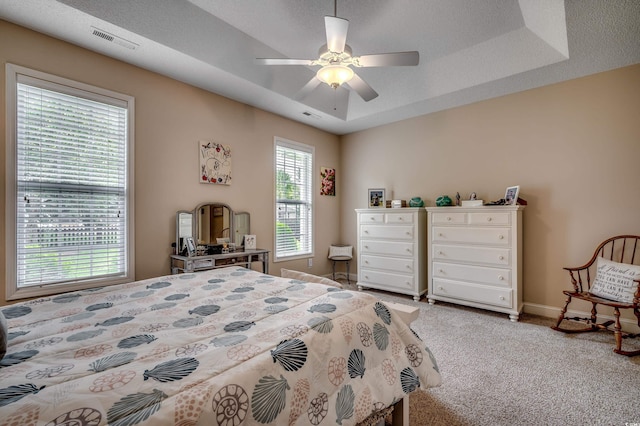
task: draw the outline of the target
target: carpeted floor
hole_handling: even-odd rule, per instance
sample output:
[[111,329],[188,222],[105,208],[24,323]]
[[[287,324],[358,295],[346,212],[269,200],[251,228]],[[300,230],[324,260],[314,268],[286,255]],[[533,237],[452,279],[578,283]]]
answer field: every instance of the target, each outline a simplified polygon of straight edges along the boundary
[[[410,396],[410,425],[558,425],[567,426],[640,424],[640,357],[629,358],[613,353],[613,335],[605,332],[568,335],[549,329],[554,320],[523,314],[519,323],[510,322],[507,315],[442,303],[429,306],[424,298],[419,302],[414,302],[411,297],[371,290],[382,299],[420,307],[420,316],[411,326],[421,336],[436,358],[443,380],[442,387],[416,392]],[[640,348],[640,338],[630,342],[633,348]]]

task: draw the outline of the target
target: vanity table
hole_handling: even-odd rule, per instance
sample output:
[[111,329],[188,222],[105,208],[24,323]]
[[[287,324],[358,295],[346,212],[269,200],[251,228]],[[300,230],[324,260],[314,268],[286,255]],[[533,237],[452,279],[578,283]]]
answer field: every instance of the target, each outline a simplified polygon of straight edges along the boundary
[[196,256],[191,256],[171,255],[171,273],[174,274],[189,272],[193,272],[218,268],[233,265],[241,265],[250,269],[253,262],[261,262],[263,273],[269,274],[269,250],[261,249],[245,250],[241,249],[230,253]]
[[[240,265],[250,269],[253,262],[261,262],[263,273],[267,274],[269,269],[269,250],[263,249],[244,249],[244,235],[250,234],[250,215],[246,212],[234,212],[228,204],[213,202],[199,204],[192,210],[181,210],[176,213],[176,229],[175,254],[171,255],[171,273],[174,274],[219,268],[231,265]],[[194,245],[198,247],[197,253],[217,253],[215,254],[193,255],[188,257],[186,248],[188,240],[193,240]],[[207,249],[216,247],[220,249],[222,245],[236,247],[228,252],[211,251]]]

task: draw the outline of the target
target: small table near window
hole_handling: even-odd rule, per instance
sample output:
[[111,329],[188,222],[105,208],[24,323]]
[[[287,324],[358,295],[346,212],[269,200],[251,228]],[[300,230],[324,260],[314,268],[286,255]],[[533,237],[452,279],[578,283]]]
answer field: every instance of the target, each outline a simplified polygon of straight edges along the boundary
[[269,250],[263,249],[255,249],[251,250],[238,250],[229,253],[197,256],[191,256],[171,255],[171,274],[188,273],[219,268],[234,265],[239,265],[244,266],[250,269],[253,262],[262,262],[263,273],[268,274],[269,264]]

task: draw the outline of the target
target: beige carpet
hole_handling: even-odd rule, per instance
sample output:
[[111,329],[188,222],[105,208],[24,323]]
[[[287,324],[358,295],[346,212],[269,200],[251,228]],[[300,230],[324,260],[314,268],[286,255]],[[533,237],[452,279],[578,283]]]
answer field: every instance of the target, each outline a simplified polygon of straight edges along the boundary
[[[420,307],[420,316],[411,326],[421,336],[436,358],[444,382],[440,387],[414,393],[410,397],[410,425],[560,425],[564,426],[607,425],[622,425],[640,422],[640,357],[629,358],[613,353],[613,335],[605,332],[568,335],[549,329],[554,320],[522,314],[520,322],[510,322],[507,315],[442,303],[429,306],[424,298],[419,302],[414,302],[411,297],[376,291],[370,291],[382,299]],[[640,348],[640,339],[631,340],[633,348]]]

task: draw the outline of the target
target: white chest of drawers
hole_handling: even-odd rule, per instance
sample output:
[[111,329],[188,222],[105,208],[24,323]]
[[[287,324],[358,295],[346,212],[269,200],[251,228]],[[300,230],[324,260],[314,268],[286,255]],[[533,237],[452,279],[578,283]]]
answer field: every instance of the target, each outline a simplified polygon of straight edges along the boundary
[[401,208],[397,209],[356,209],[357,215],[357,238],[358,242],[357,255],[358,289],[372,288],[390,291],[413,296],[414,300],[418,301],[427,290],[426,261],[426,211],[422,208]]
[[428,217],[428,300],[431,305],[438,300],[507,313],[512,321],[517,321],[522,308],[522,218],[523,206],[486,206],[473,208],[453,207],[427,207]]

